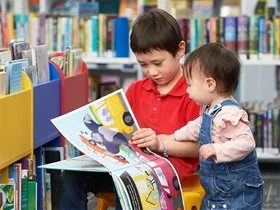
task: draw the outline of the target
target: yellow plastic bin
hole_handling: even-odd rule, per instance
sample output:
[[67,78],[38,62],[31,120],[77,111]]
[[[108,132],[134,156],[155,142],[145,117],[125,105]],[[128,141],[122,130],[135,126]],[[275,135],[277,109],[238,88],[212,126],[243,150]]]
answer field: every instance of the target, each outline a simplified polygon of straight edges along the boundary
[[24,72],[22,73],[23,87],[22,91],[12,94],[0,97],[0,170],[1,170],[18,160],[33,153],[33,91],[32,84],[30,80]]

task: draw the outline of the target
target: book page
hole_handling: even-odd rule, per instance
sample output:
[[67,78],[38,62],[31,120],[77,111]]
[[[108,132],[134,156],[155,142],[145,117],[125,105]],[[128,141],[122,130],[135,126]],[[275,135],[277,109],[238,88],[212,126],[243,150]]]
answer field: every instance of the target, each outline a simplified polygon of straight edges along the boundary
[[[132,135],[139,127],[137,122],[122,89],[114,92],[88,104],[78,109],[51,120],[53,123],[67,140],[83,153],[102,165],[112,174],[116,189],[124,209],[184,209],[180,183],[176,172],[171,163],[167,160],[145,148],[140,148],[134,145],[129,144]],[[67,161],[64,161],[65,165],[60,168],[65,169],[65,166],[70,170],[79,170],[90,171],[89,170],[104,172],[104,168],[97,166],[94,170],[92,167],[95,162],[90,162],[87,167],[83,167],[85,162],[78,163],[78,158],[72,163],[72,167],[66,165]]]

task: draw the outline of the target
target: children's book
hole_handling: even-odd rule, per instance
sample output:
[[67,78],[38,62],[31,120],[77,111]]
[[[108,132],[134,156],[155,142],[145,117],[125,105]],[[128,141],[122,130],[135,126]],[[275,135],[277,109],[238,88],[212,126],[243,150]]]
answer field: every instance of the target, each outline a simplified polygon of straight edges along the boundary
[[3,210],[14,210],[15,208],[15,185],[13,184],[0,184],[0,209]]
[[[177,173],[170,162],[166,159],[159,156],[145,148],[140,148],[134,145],[129,144],[132,134],[140,128],[126,98],[123,89],[115,91],[78,109],[51,120],[65,138],[79,150],[86,155],[69,160],[54,163],[48,168],[54,168],[56,164],[61,164],[55,169],[103,172],[108,172],[112,175],[121,204],[124,209],[184,209],[181,188]],[[46,164],[43,168],[48,167]]]

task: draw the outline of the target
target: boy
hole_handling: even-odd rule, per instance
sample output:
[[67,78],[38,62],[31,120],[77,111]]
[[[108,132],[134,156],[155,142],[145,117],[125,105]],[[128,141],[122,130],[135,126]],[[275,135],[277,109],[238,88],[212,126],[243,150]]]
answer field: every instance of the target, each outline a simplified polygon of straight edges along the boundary
[[[190,142],[167,141],[167,139],[153,138],[145,138],[145,134],[158,134],[165,133],[170,134],[198,116],[199,112],[199,107],[191,100],[186,92],[187,85],[183,76],[183,69],[180,63],[180,59],[184,56],[185,50],[185,43],[182,38],[180,28],[176,20],[165,11],[158,9],[154,9],[139,16],[134,23],[130,39],[130,45],[133,52],[134,52],[143,72],[147,76],[142,80],[134,82],[128,89],[126,95],[141,129],[144,138],[140,140],[133,139],[129,142],[140,147],[147,147],[161,155],[165,150],[165,157],[168,152],[168,158],[175,168],[182,182],[196,170],[198,163],[198,147],[196,143]],[[113,184],[112,179],[109,174],[78,172],[63,172],[62,177],[63,185],[61,199],[61,209],[66,210],[75,209],[79,210],[86,209],[86,193],[91,192],[96,193],[113,191]],[[116,209],[121,209],[117,198]]]

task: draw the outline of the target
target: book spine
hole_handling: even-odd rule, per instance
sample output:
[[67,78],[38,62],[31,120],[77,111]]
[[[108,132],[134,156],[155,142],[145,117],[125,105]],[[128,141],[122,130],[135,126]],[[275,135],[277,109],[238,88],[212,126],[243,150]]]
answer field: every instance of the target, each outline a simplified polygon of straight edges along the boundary
[[117,17],[115,21],[115,45],[116,57],[129,57],[129,23],[128,18],[124,17]]
[[258,37],[258,54],[261,55],[266,53],[267,52],[266,45],[266,22],[265,17],[261,16],[260,18],[259,16],[258,25],[258,30],[259,28]]
[[236,44],[237,37],[236,39],[237,31],[237,26],[236,17],[225,17],[225,46],[230,49],[234,51],[236,51],[236,47],[237,43]]
[[196,49],[197,45],[196,30],[196,20],[195,18],[191,18],[190,21],[190,52]]
[[210,42],[217,42],[217,18],[215,17],[211,17],[210,20]]
[[250,59],[253,59],[256,55],[257,57],[258,51],[258,16],[255,15],[250,17],[249,32],[249,55]]
[[99,23],[98,16],[93,16],[91,20],[92,22],[92,48],[93,54],[97,56],[99,51],[99,45],[98,47],[99,43]]
[[217,28],[217,42],[218,42],[224,45],[224,17],[218,17]]
[[274,17],[274,45],[275,49],[274,47],[274,52],[275,58],[280,58],[280,18],[278,17]]
[[248,36],[249,18],[246,16],[239,16],[237,19],[238,30],[237,41],[237,51],[239,55],[247,55],[248,51]]

